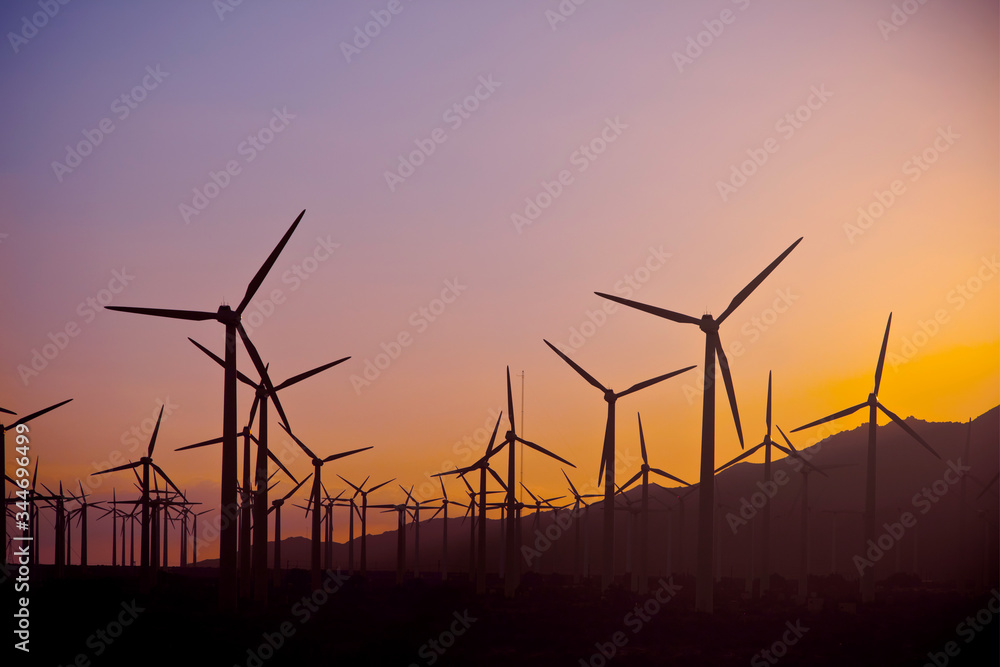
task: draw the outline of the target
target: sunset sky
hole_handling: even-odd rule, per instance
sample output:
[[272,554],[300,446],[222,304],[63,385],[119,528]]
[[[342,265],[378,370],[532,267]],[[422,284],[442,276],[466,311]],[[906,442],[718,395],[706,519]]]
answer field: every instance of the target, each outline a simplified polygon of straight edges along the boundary
[[[615,390],[694,363],[699,368],[618,402],[618,447],[638,457],[636,413],[641,411],[652,465],[697,482],[704,335],[695,328],[620,307],[608,316],[597,290],[690,314],[721,313],[736,293],[798,237],[805,239],[722,327],[748,447],[763,436],[767,371],[774,371],[774,420],[787,430],[867,398],[887,317],[894,316],[880,399],[902,417],[963,422],[1000,402],[998,314],[998,8],[988,0],[937,2],[716,0],[712,2],[442,2],[284,3],[187,1],[174,3],[70,2],[49,19],[38,2],[4,2],[0,174],[1,406],[23,415],[69,397],[75,401],[31,424],[32,457],[41,457],[40,482],[76,487],[82,477],[96,499],[133,494],[128,473],[87,477],[115,456],[138,459],[161,402],[168,406],[154,458],[192,498],[218,506],[220,451],[173,452],[179,446],[221,435],[222,371],[185,339],[189,336],[221,355],[224,329],[217,323],[163,320],[103,310],[106,304],[208,310],[240,302],[249,281],[302,208],[307,212],[243,319],[275,382],[349,354],[353,359],[280,395],[295,433],[320,455],[373,444],[374,449],[323,468],[329,491],[345,488],[335,475],[420,486],[429,475],[478,458],[505,398],[504,369],[510,365],[519,420],[524,372],[524,436],[574,462],[577,487],[595,485],[607,407],[601,396],[542,343],[546,338]],[[522,480],[547,496],[565,491],[558,463],[528,452]],[[740,453],[725,393],[717,393],[717,461]],[[308,458],[275,433],[273,447],[298,477],[312,472]],[[286,513],[284,535],[308,534],[300,511]],[[396,483],[372,495],[372,503],[400,500]],[[240,421],[247,418],[252,393],[240,387]],[[861,411],[835,428],[854,428],[868,417]],[[395,526],[387,514],[372,521],[375,532]],[[98,561],[107,560],[104,543],[92,546]],[[242,349],[239,368],[254,375]],[[8,436],[7,474],[15,464]]]

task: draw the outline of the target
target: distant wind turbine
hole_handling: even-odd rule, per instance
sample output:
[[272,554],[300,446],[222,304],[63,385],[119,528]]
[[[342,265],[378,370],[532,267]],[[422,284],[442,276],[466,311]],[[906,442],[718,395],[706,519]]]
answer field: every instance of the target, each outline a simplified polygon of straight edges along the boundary
[[715,363],[718,359],[741,447],[744,443],[729,364],[720,340],[719,327],[746,299],[801,241],[800,237],[738,293],[718,318],[706,313],[699,318],[607,294],[596,293],[605,298],[675,322],[696,325],[705,333],[706,340],[704,361],[703,406],[698,527],[698,554],[695,605],[696,611],[711,613],[714,607],[713,590],[713,529],[715,505],[713,480],[715,463]]

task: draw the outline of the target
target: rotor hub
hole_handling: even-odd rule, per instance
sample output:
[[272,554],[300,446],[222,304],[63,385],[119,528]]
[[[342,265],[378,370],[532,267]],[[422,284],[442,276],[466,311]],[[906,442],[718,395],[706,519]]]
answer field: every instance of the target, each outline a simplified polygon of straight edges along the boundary
[[709,314],[704,314],[701,319],[699,326],[702,331],[706,333],[717,333],[719,329],[719,323]]

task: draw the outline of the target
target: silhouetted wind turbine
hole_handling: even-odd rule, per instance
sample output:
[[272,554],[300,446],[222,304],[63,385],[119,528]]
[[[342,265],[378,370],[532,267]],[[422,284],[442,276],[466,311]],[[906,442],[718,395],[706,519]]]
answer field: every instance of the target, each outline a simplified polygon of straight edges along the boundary
[[621,487],[624,491],[641,477],[642,485],[640,540],[639,573],[639,593],[646,593],[648,589],[648,548],[649,518],[648,485],[650,472],[688,487],[687,482],[658,468],[649,467],[641,419],[637,412],[640,439],[641,453],[643,462],[639,472],[635,475]]
[[[7,478],[6,471],[6,459],[5,436],[6,432],[13,429],[16,431],[18,426],[22,425],[36,418],[73,400],[74,399],[68,399],[61,402],[38,411],[17,420],[9,425],[0,424],[0,479]],[[7,565],[6,554],[6,549],[4,549],[1,557],[0,564]],[[16,416],[16,413],[0,407],[0,413],[3,413]],[[3,544],[6,544],[7,539],[6,524],[5,520],[4,527]],[[20,438],[16,438],[17,444],[22,445],[23,443]],[[25,442],[30,438],[25,438]],[[25,435],[19,433],[16,435]]]
[[[761,443],[742,453],[724,465],[716,469],[716,474],[747,458],[763,448],[765,453],[764,467],[763,472],[765,485],[770,484],[772,475],[771,469],[772,459],[771,446],[775,447],[791,457],[794,452],[773,441],[771,437],[772,415],[772,377],[769,371],[766,410],[766,433]],[[770,580],[770,501],[761,510],[761,530],[758,538],[760,542],[760,593],[768,591]]]
[[[876,444],[877,410],[880,410],[914,439],[939,459],[942,458],[931,446],[900,418],[880,403],[877,398],[883,370],[892,316],[890,312],[876,369],[874,387],[866,401],[792,430],[793,433],[802,430],[847,416],[865,407],[869,407],[869,433],[868,442],[865,511],[865,546],[870,540],[875,541],[876,519]],[[862,574],[862,602],[870,602],[874,600],[874,568],[866,568]]]
[[746,299],[801,241],[800,237],[738,293],[718,318],[706,314],[699,318],[602,293],[596,294],[611,300],[675,322],[696,325],[706,334],[704,373],[703,408],[700,479],[697,581],[695,607],[697,611],[712,613],[714,604],[712,567],[713,555],[714,484],[708,483],[714,476],[715,458],[715,363],[718,359],[740,443],[743,448],[743,438],[732,379],[727,358],[724,352],[719,335],[719,327]]
[[[305,213],[303,209],[251,281],[242,300],[234,311],[225,303],[215,312],[110,306],[105,306],[110,310],[194,321],[215,320],[225,325],[225,357],[223,435],[221,494],[221,509],[224,515],[232,515],[238,504],[236,487],[237,473],[237,447],[236,338],[238,334],[257,369],[263,368],[263,363],[240,321],[242,314],[248,306]],[[219,594],[220,606],[225,610],[235,609],[237,597],[237,527],[234,520],[222,523],[220,534],[220,581]]]
[[443,513],[442,534],[442,545],[441,568],[442,581],[447,581],[448,575],[448,505],[451,504],[462,507],[463,505],[456,501],[451,501],[448,497],[442,480],[439,476],[439,483],[442,493],[442,504],[431,518],[432,519],[436,517],[438,513]]
[[148,575],[151,563],[150,548],[150,468],[154,470],[154,484],[156,472],[180,494],[179,490],[161,468],[153,462],[152,457],[163,413],[162,405],[147,450],[147,454],[138,461],[93,473],[92,476],[130,469],[142,468],[141,489],[142,493],[141,506],[141,537],[140,564],[144,575]]
[[344,481],[355,490],[351,500],[359,494],[362,498],[360,513],[361,527],[360,570],[363,577],[367,572],[367,554],[366,543],[367,533],[366,522],[368,503],[368,494],[369,494],[395,480],[394,478],[365,490],[364,486],[368,479],[367,477],[358,487],[342,476],[337,475]]
[[290,491],[282,497],[274,500],[268,512],[275,512],[274,525],[274,580],[275,586],[279,586],[281,582],[281,508],[284,504],[312,475],[312,473],[301,481]]
[[314,509],[312,516],[312,535],[311,556],[312,586],[314,590],[321,584],[320,577],[320,524],[321,490],[322,486],[321,471],[324,464],[359,452],[369,450],[372,446],[355,449],[331,455],[321,459],[317,456],[282,423],[282,427],[312,460],[312,464],[315,468],[310,502]]
[[[478,469],[480,476],[478,534],[477,560],[474,574],[470,572],[470,578],[474,578],[477,594],[485,594],[486,586],[486,517],[487,473],[493,476],[504,490],[508,492],[508,487],[497,473],[489,465],[489,461],[500,449],[493,449],[502,415],[502,410],[498,417],[484,456],[466,468],[434,474],[439,477],[454,474],[464,479],[465,474]],[[508,370],[508,391],[509,389],[509,368]]]
[[519,547],[519,523],[516,513],[519,503],[516,497],[516,466],[515,457],[516,443],[520,443],[574,468],[575,465],[544,448],[517,435],[513,411],[513,402],[511,389],[509,367],[506,370],[509,429],[506,433],[504,441],[495,449],[490,452],[489,456],[496,454],[508,445],[508,480],[505,486],[507,491],[507,515],[508,519],[506,530],[504,593],[507,598],[512,598],[520,580]]
[[[252,568],[254,572],[254,596],[256,601],[261,603],[266,602],[267,545],[268,541],[266,515],[268,511],[267,486],[267,457],[275,460],[268,449],[268,400],[272,400],[284,425],[291,428],[278,397],[278,392],[348,360],[348,356],[293,376],[274,386],[267,372],[267,366],[257,368],[261,382],[254,382],[245,375],[237,371],[237,379],[255,390],[255,399],[251,410],[250,423],[252,423],[259,404],[259,428],[260,438],[255,440],[258,445],[255,478],[255,501],[253,507],[253,523],[254,527]],[[188,339],[225,369],[225,362],[195,341]],[[293,481],[296,479],[289,473]]]
[[547,340],[544,341],[551,349],[589,383],[604,393],[604,398],[608,405],[608,410],[598,483],[599,485],[606,472],[604,500],[604,531],[602,569],[602,588],[606,588],[611,584],[614,574],[614,499],[616,485],[615,478],[615,409],[616,401],[625,396],[695,368],[691,366],[638,383],[621,392],[615,392],[602,384]]
[[420,526],[420,512],[422,504],[434,502],[441,499],[433,499],[421,501],[416,500],[412,495],[413,487],[408,491],[400,485],[400,487],[408,497],[409,501],[413,503],[413,522],[415,534],[414,547],[414,578],[419,578],[420,572],[420,542],[419,538]]
[[583,527],[584,525],[583,546],[584,550],[583,555],[584,577],[589,578],[589,505],[583,498],[600,498],[601,494],[580,494],[564,470],[561,470],[574,498],[574,507],[573,511],[574,523],[574,583],[578,583],[581,575],[580,568],[580,543],[581,545],[579,506],[583,504],[584,508]]

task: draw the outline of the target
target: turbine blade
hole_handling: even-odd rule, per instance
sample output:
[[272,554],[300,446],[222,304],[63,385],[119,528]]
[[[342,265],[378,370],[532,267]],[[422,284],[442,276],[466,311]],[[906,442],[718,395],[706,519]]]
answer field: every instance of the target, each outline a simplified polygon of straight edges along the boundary
[[318,460],[318,457],[300,440],[293,434],[285,424],[279,424],[292,438],[303,450],[310,458],[314,460]]
[[515,435],[515,439],[519,442],[525,445],[551,457],[565,464],[575,468],[575,465],[565,459],[536,444],[519,437]]
[[344,481],[355,490],[355,495],[362,492],[360,488],[352,483],[348,480],[342,476],[338,474],[338,477]]
[[312,472],[306,477],[302,481],[298,482],[296,486],[282,498],[282,502],[288,499],[312,476]]
[[297,383],[330,368],[331,368],[351,358],[352,357],[348,356],[330,363],[326,364],[305,372],[301,373],[286,380],[275,387],[275,391],[277,391]]
[[767,396],[766,413],[766,417],[767,439],[770,440],[772,419],[772,376],[771,371],[769,371]]
[[566,355],[548,341],[543,339],[547,346],[551,349],[590,384],[599,389],[606,392],[607,390],[603,385]]
[[282,421],[283,425],[288,425],[289,423],[278,398],[267,372],[267,367],[263,362],[256,348],[248,336],[241,323],[238,323],[237,329],[246,349],[254,364],[261,378],[261,382],[267,391]]
[[642,469],[638,472],[624,484],[618,488],[621,491],[623,491],[633,484],[636,481],[641,478],[642,474]]
[[9,426],[6,426],[4,430],[9,430],[34,419],[63,405],[73,400],[74,399],[68,399],[48,407],[19,419]]
[[741,448],[745,447],[738,410],[735,392],[728,362],[720,340],[716,334],[714,340],[720,368],[729,400]]
[[643,431],[641,419],[641,414],[640,416],[637,412],[640,441],[642,459],[644,464],[648,467],[648,460]]
[[176,319],[199,321],[209,320],[218,318],[217,313],[197,311],[133,307],[117,306],[104,306],[108,310]]
[[487,468],[487,470],[500,485],[506,493],[510,491],[507,486],[503,480],[496,472],[496,471],[491,468]]
[[892,313],[890,313],[888,319],[881,348],[875,376],[875,381],[873,394],[877,395],[880,385],[887,347],[888,338],[891,324]]
[[941,460],[941,456],[914,430],[895,414],[883,406],[882,404],[877,402],[878,408],[895,422],[912,437],[916,440],[936,457]]
[[165,480],[179,494],[183,497],[183,495],[179,489],[166,474],[157,464],[151,462],[151,465]]
[[573,493],[574,497],[580,498],[579,492],[575,487],[570,479],[562,468],[561,471],[569,485],[570,488]]
[[868,402],[866,401],[828,416],[791,430],[792,433],[835,420],[853,413],[860,409],[868,406]]
[[498,430],[499,424],[502,418],[502,411],[498,416],[497,421],[493,430],[486,452],[485,459],[489,459],[492,454],[495,440]]
[[657,468],[651,468],[650,471],[663,477],[673,480],[686,486],[690,486],[690,484],[685,481],[662,470]]
[[[369,494],[381,487],[386,485],[394,481],[395,481],[396,477],[387,481],[377,485],[371,488],[366,492],[369,493]],[[443,488],[443,481],[442,483],[441,482]]]
[[761,443],[743,452],[732,460],[726,463],[722,466],[716,469],[715,472],[718,473],[734,465],[744,459],[749,457],[762,447],[767,443]]
[[236,314],[242,314],[259,288],[281,252],[304,215],[305,209],[298,216],[258,271],[248,286],[245,296],[236,310]]
[[540,502],[538,498],[522,483],[520,483],[520,485],[531,497],[536,503],[536,504]]
[[622,392],[618,393],[616,397],[620,398],[627,395],[665,380],[697,367],[693,365],[688,367],[665,374],[636,384]]
[[747,298],[797,245],[802,241],[802,236],[783,252],[745,287],[737,294],[723,313],[716,321],[720,324]]
[[602,297],[616,302],[657,316],[663,318],[680,323],[686,323],[700,325],[701,320],[691,316],[657,307],[644,304],[619,297],[599,292],[595,292],[595,294]]
[[515,423],[513,411],[513,406],[509,367],[507,365],[506,374],[507,395],[508,407],[508,414],[510,427],[510,431],[516,433]]
[[181,451],[216,444],[223,442],[224,438],[222,437],[215,438],[190,445],[175,449],[174,451]]
[[134,462],[132,463],[126,464],[113,468],[93,473],[91,476],[129,469],[138,467],[142,463],[138,462]]
[[[188,336],[188,340],[223,368],[225,368],[225,362],[205,347],[193,339]],[[253,382],[246,376],[239,371],[237,371],[237,379],[254,388],[257,388],[257,383]]]
[[296,478],[294,476],[280,460],[268,449],[266,453],[267,457],[275,463],[292,481],[296,481]]
[[805,466],[813,471],[818,472],[824,476],[828,477],[822,470],[809,463],[793,445],[785,433],[781,430],[779,425],[778,429],[783,438],[788,445],[790,450],[783,447],[777,443],[771,443],[777,448],[788,456],[792,456],[800,460]]
[[16,412],[11,411],[4,408],[0,407],[0,412],[7,414],[14,415],[16,415]]
[[158,432],[162,417],[165,405],[161,405],[161,409],[160,409],[156,424],[154,428],[148,448],[147,456],[152,457]]
[[373,448],[373,446],[368,446],[331,455],[321,460],[325,463],[339,459],[356,453],[368,450]]

